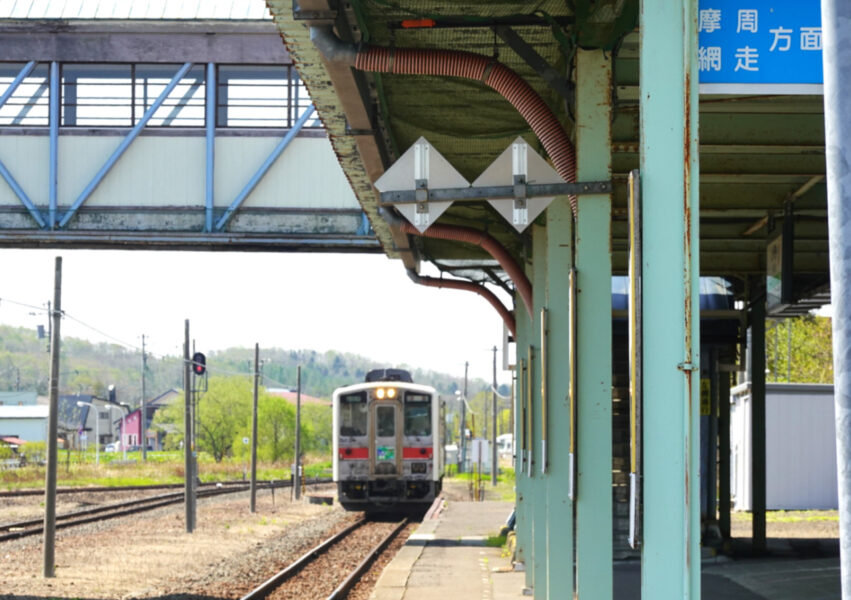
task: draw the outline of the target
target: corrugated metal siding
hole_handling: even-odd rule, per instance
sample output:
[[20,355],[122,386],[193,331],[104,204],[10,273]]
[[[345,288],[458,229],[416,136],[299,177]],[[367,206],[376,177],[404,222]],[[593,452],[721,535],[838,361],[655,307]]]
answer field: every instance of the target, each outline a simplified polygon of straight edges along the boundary
[[[205,139],[201,137],[176,137],[144,136],[136,139],[83,206],[204,206]],[[341,170],[328,140],[324,138],[296,138],[278,159],[243,205],[247,207],[358,209],[359,205]],[[224,208],[232,202],[278,142],[279,138],[253,137],[220,137],[216,143],[216,206]],[[119,136],[61,136],[59,147],[59,206],[66,207],[71,205],[121,141]],[[48,142],[45,136],[4,136],[0,151],[0,158],[36,205],[43,209],[47,204]],[[0,206],[20,206],[19,200],[4,182],[0,187]]]
[[[836,509],[838,505],[835,441],[834,403],[832,385],[768,384],[766,403],[766,504],[768,510]],[[731,467],[732,489],[736,510],[752,510],[751,459],[751,415],[750,390],[740,385],[733,393],[734,401],[731,417]]]
[[38,418],[6,419],[0,418],[0,435],[6,436],[9,435],[14,436],[29,442],[42,442],[46,440],[46,418]]
[[[141,137],[136,139],[87,201],[85,206],[204,206],[205,146],[204,138],[160,137]],[[72,204],[119,144],[122,138],[101,136],[69,136],[59,138],[59,204],[64,207]]]
[[766,482],[767,508],[788,510],[803,509],[836,509],[838,505],[837,478],[835,444],[834,397],[831,389],[821,393],[792,391],[781,393],[768,392],[767,403],[766,433],[767,467]]
[[[0,147],[0,159],[33,203],[47,205],[48,193],[48,177],[49,141],[47,137],[35,136],[23,136],[3,135]],[[0,181],[0,205],[7,205],[20,206],[20,201],[5,181]]]
[[167,19],[202,20],[214,19],[235,20],[270,20],[271,16],[263,0],[86,0],[6,0],[0,4],[0,18],[23,19]]
[[[245,207],[342,208],[360,209],[359,205],[341,169],[328,140],[324,138],[296,138],[290,145],[244,203]],[[219,138],[216,147],[216,160],[221,165],[227,165],[227,169],[217,168],[215,205],[224,207],[230,204],[279,141],[260,138]]]

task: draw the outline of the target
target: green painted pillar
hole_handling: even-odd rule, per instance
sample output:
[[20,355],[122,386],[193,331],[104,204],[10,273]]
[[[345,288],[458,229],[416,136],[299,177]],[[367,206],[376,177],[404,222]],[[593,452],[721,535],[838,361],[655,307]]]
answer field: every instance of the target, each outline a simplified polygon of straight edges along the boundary
[[549,598],[558,599],[572,598],[574,589],[574,543],[573,502],[569,499],[570,467],[569,461],[571,420],[570,399],[570,272],[573,262],[573,216],[567,197],[555,198],[546,211],[547,242],[546,279],[546,337],[548,420],[546,489],[548,534],[546,555]]
[[643,421],[643,501],[642,598],[648,600],[694,600],[700,598],[700,512],[697,462],[699,455],[699,359],[698,171],[697,148],[698,125],[697,16],[697,0],[640,0],[640,163],[643,210],[643,380],[644,398]]
[[532,233],[533,259],[533,312],[529,337],[529,344],[532,349],[532,438],[530,442],[533,460],[530,480],[533,497],[533,573],[532,584],[535,600],[547,599],[547,560],[548,538],[546,482],[541,472],[542,460],[541,443],[542,435],[541,366],[541,310],[545,305],[547,274],[547,230],[544,226],[534,225],[530,228]]
[[525,369],[528,359],[528,336],[530,325],[528,314],[522,304],[518,299],[515,315],[517,327],[516,346],[516,357],[517,381],[515,395],[515,400],[517,407],[515,422],[516,457],[515,462],[516,494],[516,560],[525,564],[526,584],[531,587],[532,556],[531,549],[531,519],[529,508],[531,500],[530,483],[525,473],[523,458],[524,454],[523,442],[525,422],[523,418],[523,412],[527,396],[527,390]]
[[[577,307],[577,430],[576,535],[576,585],[578,598],[585,600],[611,600],[613,594],[612,535],[612,397],[611,210],[611,195],[584,195],[579,198],[576,231]],[[611,175],[611,55],[598,50],[588,51],[578,50],[576,59],[577,95],[576,125],[577,181],[609,180]]]

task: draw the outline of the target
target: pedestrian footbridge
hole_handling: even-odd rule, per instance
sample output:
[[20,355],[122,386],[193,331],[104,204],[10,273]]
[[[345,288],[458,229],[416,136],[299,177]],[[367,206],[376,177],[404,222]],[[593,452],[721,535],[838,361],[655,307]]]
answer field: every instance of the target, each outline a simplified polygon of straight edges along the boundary
[[0,247],[83,247],[297,251],[380,251],[380,246],[344,174],[306,90],[271,20],[104,20],[27,18],[0,23],[0,34],[4,38],[0,78]]

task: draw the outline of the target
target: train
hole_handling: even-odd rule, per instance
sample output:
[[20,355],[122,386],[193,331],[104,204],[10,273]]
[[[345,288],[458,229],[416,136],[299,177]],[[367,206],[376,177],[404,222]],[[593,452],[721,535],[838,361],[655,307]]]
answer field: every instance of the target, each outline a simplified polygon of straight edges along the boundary
[[414,383],[409,372],[401,369],[376,369],[367,373],[364,382],[339,388],[333,392],[333,480],[337,486],[338,500],[343,509],[375,513],[426,510],[441,491],[443,468],[442,437],[443,425],[439,395],[433,387]]

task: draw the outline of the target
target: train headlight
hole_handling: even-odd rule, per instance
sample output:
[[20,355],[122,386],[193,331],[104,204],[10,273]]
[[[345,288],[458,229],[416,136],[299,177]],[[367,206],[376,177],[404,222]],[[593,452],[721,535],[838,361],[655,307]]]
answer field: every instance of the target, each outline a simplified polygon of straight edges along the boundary
[[393,398],[396,396],[396,389],[394,388],[391,388],[387,389],[387,397],[392,399]]
[[386,390],[383,388],[377,388],[375,393],[377,398],[380,400],[385,398]]

